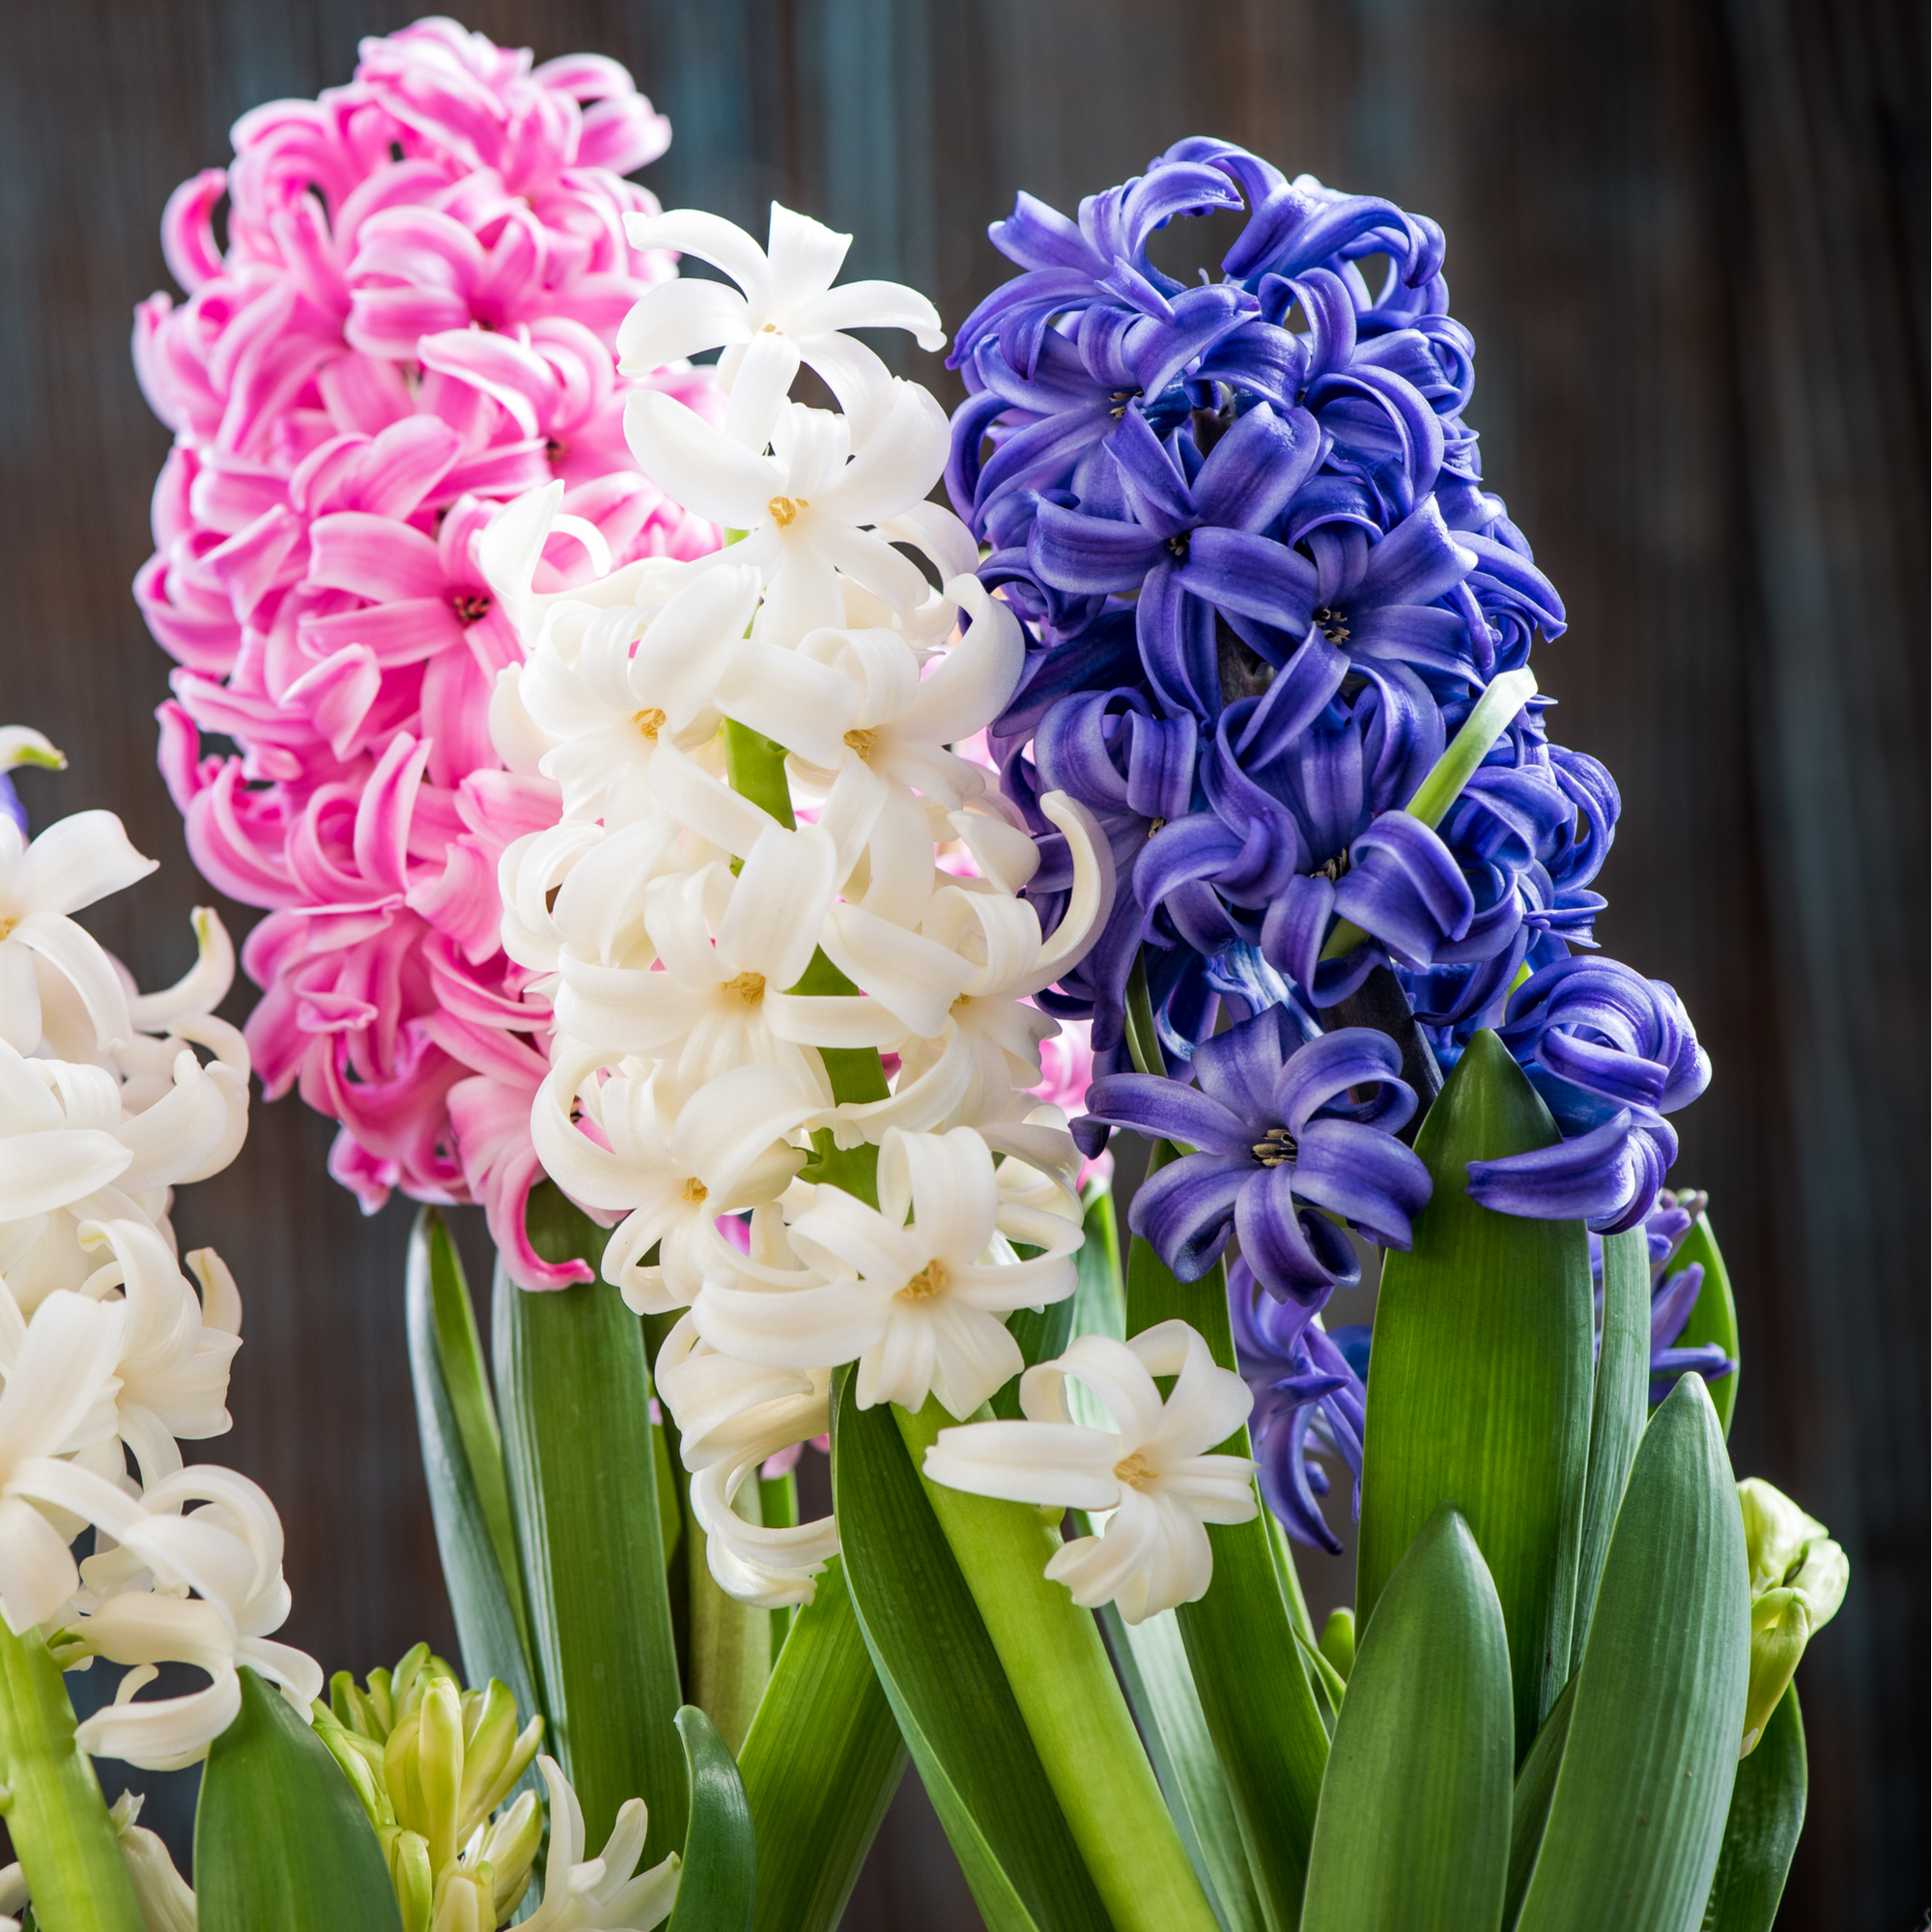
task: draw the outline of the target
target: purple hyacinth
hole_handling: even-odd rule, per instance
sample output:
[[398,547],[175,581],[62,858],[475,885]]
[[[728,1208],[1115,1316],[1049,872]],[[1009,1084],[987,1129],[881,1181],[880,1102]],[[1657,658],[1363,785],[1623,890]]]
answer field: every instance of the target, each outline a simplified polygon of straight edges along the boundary
[[1262,1296],[1252,1270],[1240,1260],[1230,1270],[1228,1289],[1230,1316],[1239,1370],[1256,1398],[1248,1425],[1264,1500],[1288,1532],[1304,1545],[1339,1554],[1341,1548],[1316,1502],[1329,1488],[1326,1472],[1309,1457],[1310,1446],[1342,1460],[1353,1475],[1352,1513],[1359,1520],[1370,1330],[1356,1324],[1325,1330],[1307,1305]]
[[1381,1246],[1408,1247],[1411,1218],[1429,1200],[1432,1180],[1422,1161],[1394,1135],[1415,1111],[1415,1094],[1399,1076],[1400,1055],[1386,1035],[1356,1027],[1305,1038],[1285,1005],[1259,1013],[1198,1046],[1190,1063],[1198,1087],[1137,1072],[1103,1076],[1090,1089],[1088,1116],[1076,1124],[1095,1152],[1113,1125],[1195,1148],[1150,1176],[1133,1197],[1128,1220],[1180,1280],[1200,1279],[1237,1233],[1242,1256],[1270,1294],[1318,1307],[1336,1284],[1359,1279],[1359,1265],[1338,1221]]
[[[1624,1227],[1646,1212],[1677,1146],[1663,1116],[1695,1091],[1664,1035],[1689,1026],[1674,999],[1621,970],[1565,984],[1605,900],[1591,888],[1614,837],[1620,800],[1603,766],[1548,739],[1544,696],[1523,703],[1449,801],[1407,810],[1497,674],[1516,670],[1567,622],[1561,601],[1483,474],[1470,423],[1474,339],[1449,313],[1440,230],[1380,199],[1339,193],[1215,139],[1186,139],[1068,218],[1027,196],[989,234],[1018,270],[960,327],[952,357],[970,393],[954,418],[948,484],[956,509],[989,549],[980,574],[1025,620],[1029,641],[1016,696],[987,735],[1004,789],[1041,849],[1026,895],[1050,932],[1069,902],[1071,858],[1038,797],[1061,789],[1090,808],[1114,850],[1117,894],[1097,944],[1040,1004],[1059,1017],[1092,1016],[1097,1068],[1123,1078],[1124,1007],[1138,965],[1168,1072],[1179,1076],[1220,1030],[1280,1004],[1346,1027],[1352,1012],[1452,1060],[1475,1028],[1497,1025],[1556,1113],[1564,1145],[1516,1163],[1478,1164],[1477,1195],[1501,1209]],[[1241,214],[1218,279],[1185,286],[1151,260],[1150,243],[1177,219]],[[1626,1055],[1668,1069],[1662,1086],[1631,1066],[1628,1096],[1588,1048],[1606,1023]]]

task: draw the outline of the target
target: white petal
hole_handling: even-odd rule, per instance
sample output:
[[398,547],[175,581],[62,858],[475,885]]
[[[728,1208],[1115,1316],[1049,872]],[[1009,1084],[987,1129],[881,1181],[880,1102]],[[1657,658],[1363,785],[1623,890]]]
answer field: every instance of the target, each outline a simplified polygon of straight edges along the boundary
[[974,965],[933,943],[852,905],[833,906],[820,940],[828,955],[853,982],[890,1008],[922,1038],[938,1036],[952,1004],[974,978]]
[[766,253],[747,231],[709,212],[685,209],[651,214],[633,213],[625,216],[625,232],[633,247],[640,249],[669,249],[695,255],[732,277],[748,295],[762,299],[771,278]]
[[628,375],[646,375],[665,365],[713,348],[745,341],[750,333],[744,296],[708,279],[677,278],[660,284],[645,294],[625,316],[616,337],[619,371]]
[[787,396],[800,364],[799,349],[791,337],[768,327],[753,334],[735,367],[728,385],[729,399],[720,430],[729,440],[755,454],[764,451],[779,411]]
[[736,1290],[707,1284],[691,1310],[698,1333],[717,1350],[745,1361],[804,1370],[834,1368],[856,1357],[879,1340],[887,1321],[890,1293],[851,1280],[780,1293]]
[[182,1017],[211,1014],[232,986],[235,969],[234,946],[215,910],[209,907],[196,907],[191,915],[198,954],[195,965],[173,986],[163,991],[137,997],[128,1004],[131,1022],[137,1030],[159,1033]]
[[789,327],[800,336],[859,328],[897,327],[913,332],[922,349],[931,354],[944,346],[946,339],[936,308],[926,297],[908,287],[889,281],[860,281],[830,289],[790,312]]
[[0,1221],[19,1220],[77,1202],[125,1173],[132,1163],[132,1151],[116,1137],[97,1130],[56,1130],[16,1136],[0,1143]]
[[18,920],[5,946],[29,948],[39,960],[67,980],[79,996],[96,1034],[96,1046],[111,1052],[127,1046],[132,1032],[126,990],[109,955],[90,934],[71,919],[52,911],[33,911]]
[[1032,992],[1054,982],[1081,961],[1099,938],[1115,897],[1115,878],[1111,845],[1087,808],[1065,792],[1051,791],[1042,795],[1038,803],[1044,815],[1066,835],[1074,880],[1065,914],[1029,978],[1031,983],[1010,990]]
[[789,832],[775,826],[761,835],[747,857],[717,937],[723,954],[763,973],[774,990],[789,990],[804,973],[815,950],[834,887],[834,845],[829,836],[815,829]]
[[133,848],[117,814],[96,810],[75,813],[47,828],[28,846],[15,882],[14,911],[69,914],[137,882],[158,868],[158,862],[145,857]]
[[1118,1436],[1067,1423],[997,1420],[942,1429],[924,1456],[923,1473],[936,1483],[978,1494],[1030,1504],[1092,1510],[1113,1509],[1121,1488],[1112,1471],[1123,1453]]
[[732,527],[747,528],[769,521],[767,504],[781,493],[778,474],[763,457],[739,447],[682,403],[652,390],[637,390],[626,403],[624,421],[626,438],[641,471],[672,499],[700,516]]

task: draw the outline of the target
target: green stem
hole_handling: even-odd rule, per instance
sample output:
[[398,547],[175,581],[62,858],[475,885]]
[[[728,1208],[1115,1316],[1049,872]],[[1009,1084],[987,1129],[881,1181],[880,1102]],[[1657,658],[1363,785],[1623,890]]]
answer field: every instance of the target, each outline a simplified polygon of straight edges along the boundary
[[[1403,810],[1432,829],[1436,828],[1516,714],[1535,692],[1536,675],[1526,668],[1498,675],[1486,690],[1457,734]],[[1362,928],[1346,920],[1338,922],[1319,955],[1323,961],[1344,957],[1370,937]]]
[[1146,975],[1145,952],[1137,952],[1127,983],[1125,1003],[1125,1039],[1136,1069],[1143,1074],[1163,1076],[1166,1070]]
[[[771,1674],[774,1652],[771,1612],[736,1602],[716,1582],[707,1560],[707,1537],[694,1517],[688,1525],[689,1630],[691,1667],[690,1700],[705,1713],[735,1754],[743,1745]],[[734,1505],[745,1520],[759,1520],[760,1485],[754,1475],[741,1485]]]
[[[1216,1921],[1173,1823],[1115,1677],[1094,1618],[1042,1573],[1059,1545],[1059,1534],[1033,1509],[941,1487],[921,1476],[926,1496],[959,1566],[1026,1722],[1034,1747],[1117,1932],[1214,1932]],[[934,1399],[916,1416],[894,1406],[895,1420],[916,1467],[950,1418]]]
[[0,1773],[6,1792],[0,1806],[31,1895],[37,1922],[45,1932],[143,1932],[143,1921],[93,1766],[75,1743],[75,1719],[58,1667],[38,1629],[17,1637],[0,1623]]

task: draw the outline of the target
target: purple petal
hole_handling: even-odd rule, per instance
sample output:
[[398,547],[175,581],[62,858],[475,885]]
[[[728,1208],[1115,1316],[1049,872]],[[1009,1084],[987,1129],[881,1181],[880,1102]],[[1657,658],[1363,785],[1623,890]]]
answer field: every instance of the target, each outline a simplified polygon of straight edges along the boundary
[[1367,1125],[1393,1128],[1406,1122],[1414,1111],[1414,1094],[1400,1078],[1401,1050],[1387,1035],[1367,1027],[1345,1027],[1326,1033],[1297,1049],[1282,1067],[1273,1084],[1271,1119],[1281,1121],[1297,1139],[1314,1117],[1353,1087],[1367,1086],[1376,1090],[1371,1101],[1337,1111]]
[[1307,629],[1314,605],[1315,580],[1311,566],[1297,553],[1263,537],[1236,529],[1200,528],[1187,537],[1185,554],[1178,566],[1179,579],[1192,593],[1221,608],[1299,636]]
[[1088,1095],[1088,1113],[1116,1125],[1130,1127],[1151,1139],[1166,1139],[1205,1150],[1209,1156],[1247,1156],[1255,1135],[1246,1122],[1215,1099],[1182,1084],[1154,1075],[1126,1073],[1104,1076],[1093,1083]]
[[1129,1210],[1129,1227],[1149,1241],[1178,1279],[1190,1282],[1205,1276],[1225,1248],[1233,1228],[1236,1203],[1249,1178],[1257,1172],[1250,1155],[1235,1159],[1201,1152],[1181,1157],[1150,1176],[1134,1194]]
[[1297,1157],[1293,1167],[1295,1193],[1340,1216],[1385,1247],[1409,1248],[1412,1219],[1428,1203],[1433,1185],[1426,1164],[1389,1132],[1345,1121],[1314,1121],[1297,1139]]
[[1331,1288],[1336,1278],[1312,1249],[1301,1225],[1300,1211],[1294,1200],[1293,1171],[1287,1162],[1275,1167],[1253,1170],[1235,1206],[1235,1225],[1243,1256],[1264,1287],[1273,1293],[1303,1296]]
[[1687,1323],[1701,1293],[1705,1273],[1701,1264],[1692,1264],[1666,1279],[1653,1296],[1651,1308],[1651,1346],[1653,1353],[1676,1342]]
[[1245,1124],[1244,1148],[1258,1139],[1280,1120],[1273,1107],[1274,1088],[1284,1064],[1281,1021],[1273,1009],[1239,1023],[1199,1046],[1191,1064],[1202,1089]]
[[1474,554],[1450,533],[1433,495],[1372,548],[1363,580],[1350,598],[1350,608],[1365,611],[1392,605],[1428,605],[1462,582],[1477,562]]
[[1042,580],[1062,590],[1092,593],[1124,591],[1138,587],[1150,567],[1165,553],[1164,537],[1140,526],[1087,516],[1042,499],[1038,505],[1028,546],[1028,561]]
[[1172,456],[1138,410],[1128,410],[1106,446],[1141,521],[1163,539],[1199,522],[1185,479],[1179,473]]
[[1195,521],[1204,526],[1253,532],[1265,528],[1282,513],[1319,462],[1322,446],[1321,433],[1313,415],[1299,408],[1279,415],[1264,402],[1246,412],[1218,440],[1194,481]]

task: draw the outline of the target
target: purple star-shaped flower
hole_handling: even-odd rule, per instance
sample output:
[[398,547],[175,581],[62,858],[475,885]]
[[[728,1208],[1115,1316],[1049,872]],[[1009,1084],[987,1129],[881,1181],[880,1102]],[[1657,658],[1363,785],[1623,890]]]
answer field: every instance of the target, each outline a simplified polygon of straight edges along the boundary
[[1190,1063],[1199,1087],[1141,1074],[1112,1074],[1094,1083],[1086,1120],[1075,1124],[1097,1149],[1112,1124],[1196,1148],[1150,1177],[1134,1196],[1128,1220],[1180,1280],[1198,1279],[1213,1265],[1233,1235],[1238,1235],[1242,1254],[1270,1294],[1317,1304],[1338,1283],[1357,1280],[1360,1268],[1337,1220],[1381,1246],[1408,1247],[1411,1218],[1431,1197],[1431,1179],[1422,1161],[1394,1136],[1415,1112],[1415,1094],[1399,1076],[1401,1051],[1386,1035],[1354,1027],[1303,1039],[1289,1009],[1274,1007],[1200,1044]]

